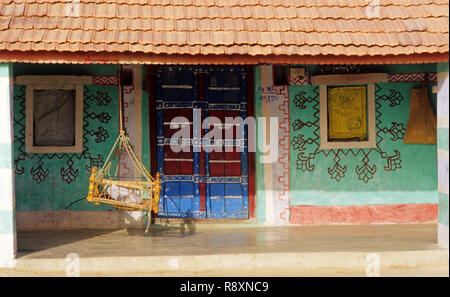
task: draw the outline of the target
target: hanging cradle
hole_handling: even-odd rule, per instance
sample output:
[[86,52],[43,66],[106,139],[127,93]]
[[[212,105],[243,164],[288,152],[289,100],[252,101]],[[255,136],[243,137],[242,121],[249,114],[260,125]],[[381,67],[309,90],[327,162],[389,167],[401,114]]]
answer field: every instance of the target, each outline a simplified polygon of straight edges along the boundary
[[[91,173],[89,180],[89,189],[87,197],[88,201],[98,205],[102,204],[111,206],[117,209],[127,211],[147,211],[146,215],[150,216],[152,210],[156,215],[159,210],[159,199],[161,188],[159,173],[153,178],[134,152],[129,137],[127,136],[123,126],[123,113],[122,90],[120,82],[120,70],[119,73],[119,118],[120,132],[102,168],[93,167]],[[134,177],[120,177],[119,171],[120,161],[126,155],[134,170]],[[151,218],[149,217],[146,232],[148,231],[150,224]]]

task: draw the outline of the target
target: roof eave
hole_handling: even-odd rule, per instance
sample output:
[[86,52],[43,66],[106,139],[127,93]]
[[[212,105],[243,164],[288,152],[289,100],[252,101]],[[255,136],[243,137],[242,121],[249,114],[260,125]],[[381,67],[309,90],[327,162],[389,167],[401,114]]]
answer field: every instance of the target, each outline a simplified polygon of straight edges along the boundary
[[407,64],[434,63],[449,62],[449,52],[435,53],[428,53],[405,55],[378,55],[368,56],[318,55],[314,56],[308,55],[262,55],[258,56],[246,55],[180,55],[158,54],[123,52],[103,53],[105,52],[68,52],[46,51],[0,51],[0,63],[12,63],[16,62],[27,63],[46,63],[69,64],[163,64],[180,65],[185,64],[194,65],[201,64],[246,65],[269,64],[355,64],[363,65],[366,64]]

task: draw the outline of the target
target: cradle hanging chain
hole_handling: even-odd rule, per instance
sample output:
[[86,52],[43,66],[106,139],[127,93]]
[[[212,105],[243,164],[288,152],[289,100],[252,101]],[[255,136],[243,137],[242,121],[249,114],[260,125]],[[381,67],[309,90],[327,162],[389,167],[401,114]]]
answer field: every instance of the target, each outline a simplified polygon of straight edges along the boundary
[[100,174],[104,175],[109,172],[112,162],[120,153],[123,149],[126,152],[135,169],[144,177],[149,181],[153,183],[155,180],[150,174],[142,163],[133,151],[130,139],[126,135],[125,131],[122,130],[119,135],[105,162],[103,166],[99,171],[99,175]]

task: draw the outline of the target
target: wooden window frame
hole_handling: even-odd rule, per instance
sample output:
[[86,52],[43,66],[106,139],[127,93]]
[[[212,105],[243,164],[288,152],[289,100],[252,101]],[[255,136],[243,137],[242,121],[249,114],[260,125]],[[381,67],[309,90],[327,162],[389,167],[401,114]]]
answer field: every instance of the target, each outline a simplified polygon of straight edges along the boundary
[[[26,117],[25,140],[25,148],[27,153],[81,153],[83,150],[83,86],[92,83],[92,78],[89,76],[18,76],[16,79],[16,84],[26,86]],[[33,118],[34,90],[75,90],[75,144],[72,146],[35,146],[33,139],[34,123]]]
[[[311,78],[312,84],[318,84],[320,89],[320,132],[321,138],[320,145],[320,149],[365,149],[374,148],[377,146],[376,139],[377,138],[376,131],[375,95],[375,83],[379,83],[388,82],[388,75],[383,73],[375,73],[373,74],[323,75],[313,76]],[[367,89],[367,140],[355,141],[339,141],[335,140],[331,141],[328,138],[328,86],[337,86],[366,85]]]

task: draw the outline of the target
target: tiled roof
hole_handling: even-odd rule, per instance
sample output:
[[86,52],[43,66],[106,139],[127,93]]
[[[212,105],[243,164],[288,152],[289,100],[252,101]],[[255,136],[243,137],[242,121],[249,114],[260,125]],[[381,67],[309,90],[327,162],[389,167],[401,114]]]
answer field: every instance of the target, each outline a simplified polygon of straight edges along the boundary
[[[364,59],[369,56],[378,57],[396,56],[401,57],[421,55],[439,57],[449,52],[449,0],[207,0],[0,0],[0,61],[2,53],[11,57],[25,57],[24,53],[34,52],[45,53],[60,53],[64,57],[71,53],[88,52],[97,57],[99,53],[109,53],[113,56],[139,57],[144,54],[154,54],[166,58],[171,55],[203,57],[212,55],[221,56],[246,57],[250,60],[272,57],[312,57],[335,56]],[[379,7],[370,6],[378,3]]]

